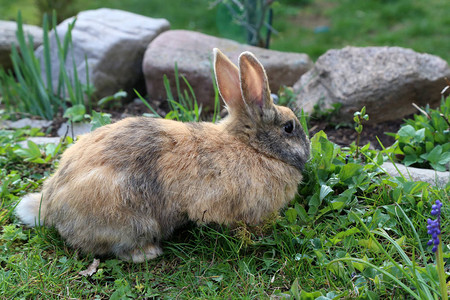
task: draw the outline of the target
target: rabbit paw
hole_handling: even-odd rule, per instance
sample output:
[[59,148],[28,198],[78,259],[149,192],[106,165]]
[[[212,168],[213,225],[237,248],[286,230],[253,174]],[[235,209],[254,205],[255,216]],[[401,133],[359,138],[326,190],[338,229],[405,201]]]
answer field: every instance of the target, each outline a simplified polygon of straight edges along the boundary
[[157,257],[163,253],[162,249],[158,246],[156,245],[150,244],[142,248],[138,248],[131,251],[130,252],[119,255],[119,258],[126,261],[130,261],[134,263],[141,263],[147,260],[149,260],[153,259]]

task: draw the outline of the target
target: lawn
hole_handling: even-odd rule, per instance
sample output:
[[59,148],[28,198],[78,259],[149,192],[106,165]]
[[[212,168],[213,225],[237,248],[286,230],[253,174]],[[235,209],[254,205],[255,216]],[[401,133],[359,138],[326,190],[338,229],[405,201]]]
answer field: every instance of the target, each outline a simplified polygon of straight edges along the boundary
[[[324,132],[319,132],[312,139],[312,158],[305,171],[304,183],[299,186],[298,195],[279,215],[273,215],[258,227],[239,224],[233,228],[213,225],[196,226],[191,224],[176,231],[173,238],[163,242],[164,256],[141,264],[126,263],[111,257],[100,257],[100,264],[92,276],[83,276],[78,273],[87,269],[94,259],[93,255],[85,255],[67,246],[54,229],[41,227],[30,229],[21,226],[12,211],[19,198],[25,194],[39,189],[43,181],[58,165],[58,155],[45,162],[24,152],[18,142],[29,136],[37,136],[45,134],[36,129],[15,130],[0,130],[1,199],[0,222],[2,229],[0,236],[0,292],[5,299],[45,298],[49,299],[72,298],[93,299],[162,298],[169,299],[251,299],[292,297],[299,299],[430,299],[439,293],[439,284],[434,255],[426,244],[429,239],[426,228],[432,204],[438,199],[444,203],[441,214],[443,254],[444,262],[450,258],[448,229],[450,210],[448,204],[450,186],[437,188],[423,182],[410,182],[407,175],[395,178],[382,174],[379,165],[393,155],[393,148],[383,151],[369,150],[368,145],[358,148],[360,154],[356,154],[356,144],[342,148],[328,141]],[[53,148],[41,148],[42,158]]]
[[[374,150],[368,145],[358,145],[357,140],[344,148],[330,142],[323,131],[311,136],[311,159],[304,172],[304,179],[298,188],[298,195],[278,214],[274,214],[256,227],[241,223],[231,227],[213,224],[197,226],[192,223],[177,230],[172,238],[163,242],[164,255],[142,264],[127,263],[111,257],[95,257],[68,247],[54,229],[42,227],[30,229],[21,225],[13,213],[15,205],[26,194],[41,189],[43,181],[57,168],[61,154],[73,141],[69,138],[60,144],[41,147],[29,143],[29,151],[19,144],[28,137],[49,135],[37,128],[0,129],[0,296],[5,299],[278,299],[437,299],[446,292],[448,274],[439,268],[450,259],[449,208],[450,184],[439,187],[423,182],[409,180],[408,173],[395,178],[384,173],[382,164],[388,161],[408,163],[418,166],[438,169],[447,168],[450,160],[450,97],[443,100],[439,110],[425,109],[429,116],[417,115],[406,121],[402,129],[395,134],[396,144],[382,150]],[[338,48],[347,45],[397,45],[439,55],[449,60],[449,46],[444,37],[449,36],[449,2],[434,0],[427,3],[403,0],[365,1],[311,1],[307,5],[291,0],[274,4],[275,18],[274,26],[280,33],[273,38],[272,48],[276,49],[305,52],[316,58],[330,48]],[[208,9],[208,1],[183,1],[183,10],[162,1],[136,1],[118,1],[104,1],[110,7],[125,9],[151,16],[168,18],[174,28],[183,28],[243,40],[236,27],[229,28],[229,16],[223,8]],[[39,23],[38,11],[30,0],[9,1],[0,0],[0,18],[14,18],[21,7],[26,22]],[[431,237],[427,232],[427,219],[437,219],[430,211],[437,200],[444,204],[440,213],[440,246],[435,254],[427,243]],[[109,122],[108,116],[87,110],[90,116],[86,117],[83,105],[78,102],[65,103],[83,109],[81,119],[91,119],[97,127]],[[172,103],[170,116],[186,116],[191,120],[198,120],[197,114]],[[102,7],[103,1],[73,1],[73,10]],[[1,102],[1,120],[8,119],[15,104]],[[26,89],[10,80],[6,85],[12,96]],[[366,112],[362,110],[355,119],[357,129],[363,131]],[[85,276],[79,273],[88,269],[96,258],[101,260],[92,274]],[[298,115],[307,128],[308,117]],[[61,99],[52,94],[51,99],[61,104]],[[38,96],[31,92],[30,102]],[[290,99],[281,98],[282,103],[288,103]]]

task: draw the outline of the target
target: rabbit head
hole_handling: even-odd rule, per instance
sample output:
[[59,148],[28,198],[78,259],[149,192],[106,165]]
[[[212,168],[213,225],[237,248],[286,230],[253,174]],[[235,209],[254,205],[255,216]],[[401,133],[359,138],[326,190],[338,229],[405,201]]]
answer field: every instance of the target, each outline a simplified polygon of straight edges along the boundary
[[299,121],[293,112],[289,108],[278,106],[273,103],[266,73],[262,65],[251,52],[244,52],[239,57],[239,69],[219,50],[214,48],[214,64],[216,80],[219,92],[226,105],[229,115],[224,121],[229,132],[241,140],[249,144],[258,151],[295,167],[301,171],[309,158],[310,150],[310,143]]

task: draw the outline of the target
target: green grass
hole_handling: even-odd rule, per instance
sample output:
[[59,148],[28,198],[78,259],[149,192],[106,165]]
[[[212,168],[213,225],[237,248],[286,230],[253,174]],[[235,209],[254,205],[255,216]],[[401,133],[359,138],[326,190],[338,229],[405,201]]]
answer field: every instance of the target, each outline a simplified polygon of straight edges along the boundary
[[[273,215],[263,225],[250,227],[240,223],[234,228],[213,225],[197,227],[192,224],[178,230],[171,239],[163,242],[164,256],[142,264],[131,264],[109,257],[102,257],[97,272],[90,278],[78,274],[92,263],[94,256],[81,254],[76,250],[69,248],[53,229],[43,228],[28,229],[21,226],[11,211],[21,196],[40,188],[44,179],[55,169],[59,159],[54,157],[49,162],[31,163],[21,157],[17,142],[28,136],[43,134],[33,128],[13,131],[0,130],[1,199],[0,216],[0,265],[0,294],[5,298],[34,298],[45,294],[49,299],[72,298],[96,299],[150,298],[155,297],[187,299],[255,299],[290,295],[297,299],[315,299],[321,295],[325,299],[393,299],[438,293],[438,280],[432,253],[426,245],[427,240],[426,223],[432,202],[439,198],[444,204],[442,211],[443,244],[448,245],[450,236],[448,232],[450,210],[448,206],[450,187],[438,189],[421,182],[410,182],[406,179],[382,176],[377,165],[386,158],[383,153],[363,147],[359,150],[365,162],[356,153],[356,147],[340,148],[328,141],[324,133],[318,133],[312,140],[312,159],[305,172],[304,183],[299,186],[299,194],[279,216]],[[444,261],[448,261],[450,256],[448,248],[444,247]]]
[[[450,9],[450,2],[443,0],[415,1],[405,0],[371,0],[363,1],[341,0],[315,0],[304,6],[302,1],[277,1],[274,5],[274,20],[273,27],[280,33],[273,36],[271,48],[278,50],[308,53],[314,60],[330,48],[341,48],[348,45],[357,46],[397,46],[411,48],[417,51],[437,55],[450,62],[450,45],[447,40],[450,35],[450,20],[448,16]],[[105,7],[121,9],[153,17],[168,18],[173,29],[188,29],[237,40],[241,42],[245,42],[245,33],[238,27],[230,23],[231,18],[226,8],[221,5],[209,10],[210,0],[191,0],[183,1],[183,10],[177,5],[167,5],[167,1],[160,0],[148,1],[143,0],[121,1],[97,0],[99,1],[75,0],[73,6],[75,11]],[[27,22],[37,24],[41,21],[32,0],[22,0],[16,1],[0,0],[0,19],[15,19],[20,8]],[[330,30],[320,33],[314,33],[317,26],[327,26]]]

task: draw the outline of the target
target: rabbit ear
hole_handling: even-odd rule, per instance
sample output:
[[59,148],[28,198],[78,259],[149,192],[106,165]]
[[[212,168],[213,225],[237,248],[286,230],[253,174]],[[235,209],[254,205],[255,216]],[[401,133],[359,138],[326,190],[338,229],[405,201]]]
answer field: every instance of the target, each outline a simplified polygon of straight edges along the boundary
[[215,76],[217,84],[218,89],[221,96],[228,108],[231,114],[234,109],[240,109],[243,105],[241,93],[239,75],[239,70],[219,49],[215,48],[213,49],[214,57],[214,66]]
[[250,106],[255,106],[261,109],[269,109],[273,107],[273,101],[270,95],[270,90],[266,73],[262,65],[251,52],[243,52],[239,58],[239,64],[241,85],[243,100]]

